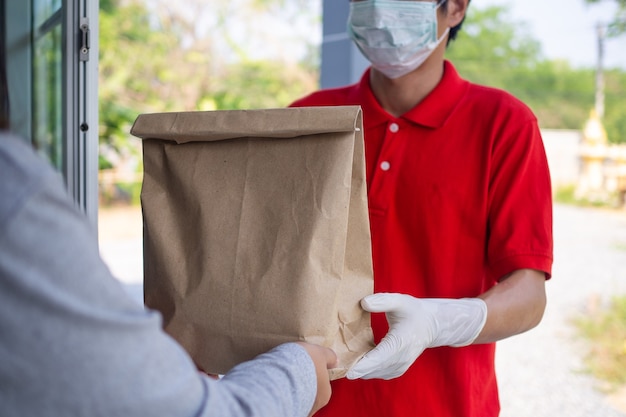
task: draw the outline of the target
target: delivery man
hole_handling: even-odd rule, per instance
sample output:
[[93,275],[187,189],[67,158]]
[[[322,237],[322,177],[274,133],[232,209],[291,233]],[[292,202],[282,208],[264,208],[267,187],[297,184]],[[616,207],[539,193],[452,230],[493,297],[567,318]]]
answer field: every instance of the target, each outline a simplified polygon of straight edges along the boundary
[[317,415],[325,417],[496,417],[500,410],[494,365],[495,341],[532,329],[540,322],[546,305],[545,280],[550,277],[552,262],[552,210],[550,176],[538,124],[529,108],[506,92],[469,83],[460,77],[452,64],[444,59],[446,44],[455,37],[465,17],[469,0],[352,0],[347,31],[371,65],[355,85],[319,91],[294,102],[294,106],[361,105],[364,117],[364,134],[375,287],[375,294],[364,299],[361,306],[371,312],[377,346],[349,371],[347,379],[333,381],[333,399]]

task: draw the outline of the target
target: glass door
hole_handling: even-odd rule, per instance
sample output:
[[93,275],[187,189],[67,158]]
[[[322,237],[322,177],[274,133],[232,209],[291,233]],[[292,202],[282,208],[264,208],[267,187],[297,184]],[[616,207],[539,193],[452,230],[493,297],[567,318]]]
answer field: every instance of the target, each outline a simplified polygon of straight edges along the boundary
[[98,0],[0,0],[2,28],[7,56],[7,72],[12,130],[29,142],[63,174],[68,190],[80,208],[85,211],[96,228],[98,199],[97,192],[98,106],[97,91],[97,35],[98,12]]
[[33,0],[32,63],[32,144],[60,171],[66,171],[65,133],[63,126],[64,117],[63,74],[64,61],[63,56],[63,13],[61,0]]

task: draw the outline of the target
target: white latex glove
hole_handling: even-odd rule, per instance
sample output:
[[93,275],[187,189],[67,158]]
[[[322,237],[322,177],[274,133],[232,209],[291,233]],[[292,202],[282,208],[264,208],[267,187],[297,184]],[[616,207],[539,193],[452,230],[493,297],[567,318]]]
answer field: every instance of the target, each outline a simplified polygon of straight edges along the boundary
[[487,307],[484,301],[478,298],[450,299],[422,299],[403,294],[393,293],[379,293],[365,297],[361,302],[362,307],[368,312],[385,312],[390,330],[377,346],[370,351],[347,372],[347,379],[370,378],[391,379],[401,376],[422,353],[426,348],[442,346],[460,347],[470,345],[476,338],[484,326],[487,318]]

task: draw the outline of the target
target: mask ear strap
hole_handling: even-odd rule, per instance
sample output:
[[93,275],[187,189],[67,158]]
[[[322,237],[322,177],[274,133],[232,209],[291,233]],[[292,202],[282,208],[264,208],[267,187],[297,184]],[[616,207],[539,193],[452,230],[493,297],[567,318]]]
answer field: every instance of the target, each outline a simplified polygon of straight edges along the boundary
[[436,4],[436,8],[434,9],[438,9],[441,5],[447,1],[448,0],[441,0]]
[[443,40],[450,30],[450,28],[447,28],[442,35],[442,36],[437,39],[437,41],[433,42],[428,45],[429,50],[433,50],[436,49]]

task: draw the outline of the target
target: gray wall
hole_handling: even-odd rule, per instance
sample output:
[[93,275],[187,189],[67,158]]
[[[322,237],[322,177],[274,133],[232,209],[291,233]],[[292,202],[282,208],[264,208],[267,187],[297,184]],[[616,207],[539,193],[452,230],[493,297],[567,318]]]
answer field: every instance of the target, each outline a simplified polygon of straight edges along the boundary
[[322,88],[336,87],[354,83],[360,79],[363,72],[369,64],[347,35],[346,26],[349,10],[349,0],[323,0],[323,30],[320,84]]

